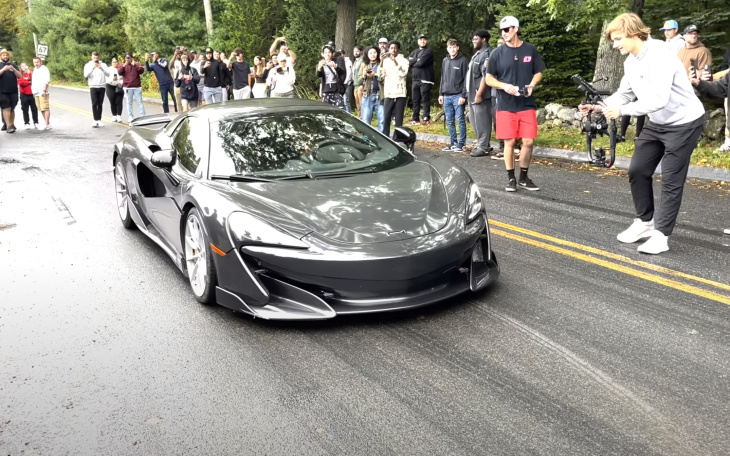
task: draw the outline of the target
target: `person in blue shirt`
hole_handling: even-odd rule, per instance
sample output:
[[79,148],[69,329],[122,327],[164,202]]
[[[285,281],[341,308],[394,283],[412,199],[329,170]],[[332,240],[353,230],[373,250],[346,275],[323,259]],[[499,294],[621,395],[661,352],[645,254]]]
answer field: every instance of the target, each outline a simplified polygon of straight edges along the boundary
[[154,51],[145,55],[146,59],[145,66],[146,71],[154,72],[158,82],[163,106],[163,113],[169,113],[168,98],[168,93],[172,99],[175,111],[177,113],[177,102],[174,90],[174,82],[168,65],[168,61],[164,58],[160,58],[157,51]]

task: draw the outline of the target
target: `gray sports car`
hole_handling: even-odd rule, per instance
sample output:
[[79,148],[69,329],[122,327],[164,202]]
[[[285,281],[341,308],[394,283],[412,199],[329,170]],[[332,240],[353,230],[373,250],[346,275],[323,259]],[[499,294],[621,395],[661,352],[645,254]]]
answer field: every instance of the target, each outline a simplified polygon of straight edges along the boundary
[[317,102],[287,99],[261,99],[214,104],[192,110],[172,120],[167,115],[142,117],[132,122],[132,126],[114,147],[113,162],[118,211],[125,228],[137,227],[162,248],[188,278],[196,299],[203,304],[215,303],[265,319],[295,320],[326,319],[339,315],[390,311],[427,305],[465,292],[481,290],[498,278],[499,268],[491,246],[488,223],[478,188],[465,170],[444,158],[427,159],[414,156],[415,132],[405,128],[396,128],[393,141],[342,110]]

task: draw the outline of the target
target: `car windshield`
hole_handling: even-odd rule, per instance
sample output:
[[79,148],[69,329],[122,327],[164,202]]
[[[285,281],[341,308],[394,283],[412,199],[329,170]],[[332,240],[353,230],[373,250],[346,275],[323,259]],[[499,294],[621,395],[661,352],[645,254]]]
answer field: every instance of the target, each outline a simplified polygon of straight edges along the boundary
[[238,175],[263,177],[272,179],[304,177],[313,177],[317,175],[369,172],[375,172],[401,166],[413,160],[412,156],[372,128],[344,111],[322,111],[291,112],[224,120],[211,124],[211,142],[209,172],[211,176],[229,176]]

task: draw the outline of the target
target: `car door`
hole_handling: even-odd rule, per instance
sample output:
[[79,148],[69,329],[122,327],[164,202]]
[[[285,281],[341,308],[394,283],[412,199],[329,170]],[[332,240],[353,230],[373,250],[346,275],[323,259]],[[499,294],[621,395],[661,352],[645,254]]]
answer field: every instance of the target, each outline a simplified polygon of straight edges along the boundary
[[154,168],[153,172],[164,187],[164,194],[156,198],[149,198],[145,201],[148,217],[162,237],[174,250],[179,252],[182,248],[180,223],[183,195],[190,183],[203,177],[207,168],[209,144],[209,128],[207,120],[194,116],[189,116],[180,122],[171,135],[171,144],[176,153],[177,157],[175,164],[170,169]]

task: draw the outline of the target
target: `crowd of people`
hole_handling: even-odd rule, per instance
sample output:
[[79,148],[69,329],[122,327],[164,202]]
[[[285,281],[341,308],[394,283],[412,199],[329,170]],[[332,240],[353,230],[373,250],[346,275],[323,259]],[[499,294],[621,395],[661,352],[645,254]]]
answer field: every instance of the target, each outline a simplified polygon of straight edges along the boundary
[[[388,137],[392,126],[402,127],[408,98],[407,77],[411,74],[411,125],[428,125],[431,120],[431,90],[437,86],[439,103],[443,108],[451,142],[443,151],[462,152],[466,149],[466,106],[477,138],[469,155],[504,160],[507,176],[506,192],[540,190],[527,174],[538,129],[533,91],[540,83],[546,66],[536,47],[522,40],[519,19],[507,15],[499,23],[501,37],[496,48],[489,47],[490,33],[484,29],[473,32],[471,59],[465,57],[456,38],[446,42],[446,55],[441,64],[441,81],[435,81],[434,58],[427,35],[417,37],[418,47],[406,58],[400,42],[382,38],[372,47],[355,46],[351,56],[330,42],[321,48],[321,59],[314,70],[320,81],[319,96],[322,101],[353,114],[356,109],[361,119],[370,125],[375,115],[378,130]],[[621,135],[625,135],[631,117],[637,117],[636,152],[632,159],[629,175],[637,217],[629,229],[618,235],[618,241],[631,243],[648,238],[638,251],[657,254],[669,249],[667,240],[676,222],[690,158],[705,123],[705,110],[697,94],[725,99],[726,113],[730,87],[728,83],[729,47],[721,72],[712,73],[710,51],[700,42],[698,26],[688,25],[680,36],[677,21],[669,19],[662,28],[667,42],[651,39],[647,28],[638,16],[628,13],[615,18],[605,35],[622,54],[629,55],[619,91],[600,105],[580,107],[582,112],[602,111],[608,119],[621,119]],[[90,89],[94,127],[102,126],[101,115],[105,95],[110,102],[114,122],[122,122],[123,98],[127,100],[128,120],[145,115],[140,76],[145,72],[153,72],[158,83],[164,112],[169,112],[169,98],[176,112],[231,99],[295,96],[296,56],[282,37],[275,39],[270,48],[270,58],[255,56],[250,66],[240,48],[228,55],[208,47],[201,54],[178,45],[169,61],[155,51],[145,54],[143,66],[128,52],[121,64],[115,57],[108,67],[95,51],[82,71]],[[46,129],[51,129],[48,97],[49,73],[39,58],[35,58],[33,72],[23,64],[19,68],[9,62],[10,53],[4,49],[0,53],[0,104],[7,133],[15,132],[14,109],[20,96],[25,128],[38,127],[38,110],[43,114]],[[653,172],[661,160],[663,164],[662,208],[655,210],[652,183]],[[730,115],[725,142],[718,151],[730,152]],[[501,144],[497,151],[489,145],[493,128]],[[518,140],[521,144],[519,154],[514,150]],[[515,160],[519,165],[519,175],[515,175]]]

